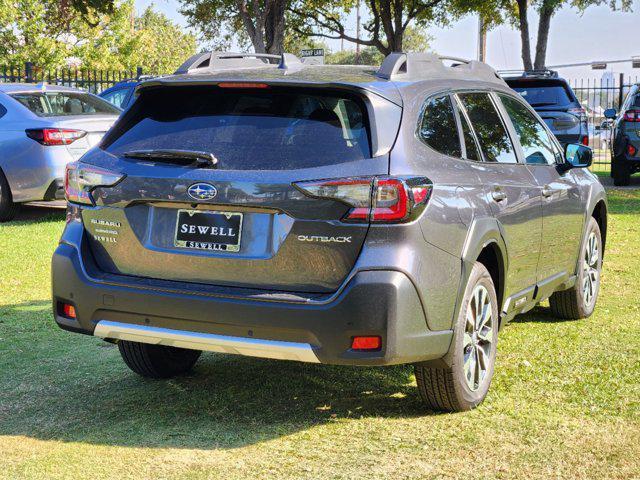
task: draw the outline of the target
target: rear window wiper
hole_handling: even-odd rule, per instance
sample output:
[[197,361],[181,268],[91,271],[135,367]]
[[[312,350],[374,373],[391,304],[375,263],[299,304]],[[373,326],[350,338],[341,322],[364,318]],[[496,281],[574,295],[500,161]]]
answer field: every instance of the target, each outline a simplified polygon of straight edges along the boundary
[[138,150],[126,152],[122,155],[127,158],[150,160],[156,162],[174,164],[188,166],[192,166],[195,168],[217,168],[218,160],[212,153],[200,151],[165,149],[161,150]]

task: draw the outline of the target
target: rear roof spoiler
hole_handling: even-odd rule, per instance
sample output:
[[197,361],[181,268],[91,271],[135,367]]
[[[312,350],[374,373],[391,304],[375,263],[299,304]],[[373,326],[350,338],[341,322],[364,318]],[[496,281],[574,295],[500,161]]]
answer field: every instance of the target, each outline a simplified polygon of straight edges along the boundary
[[380,78],[397,81],[410,80],[426,80],[437,77],[449,76],[463,72],[465,77],[485,81],[503,83],[495,70],[486,63],[454,57],[442,56],[432,53],[398,53],[390,53],[384,60],[376,74]]
[[192,56],[183,63],[173,74],[208,73],[212,73],[227,70],[236,70],[246,68],[262,68],[275,67],[285,70],[297,70],[303,68],[303,64],[294,54],[284,53],[278,55],[274,54],[246,53],[226,52],[204,52]]

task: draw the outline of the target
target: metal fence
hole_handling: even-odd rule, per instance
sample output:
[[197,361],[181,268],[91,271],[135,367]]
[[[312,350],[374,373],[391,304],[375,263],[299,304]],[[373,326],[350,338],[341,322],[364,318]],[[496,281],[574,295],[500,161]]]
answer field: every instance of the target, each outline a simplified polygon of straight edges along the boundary
[[638,77],[633,78],[620,75],[602,80],[588,79],[574,79],[570,84],[580,102],[585,109],[589,125],[589,146],[593,149],[594,159],[592,170],[596,172],[609,173],[611,166],[612,122],[604,117],[604,111],[608,108],[614,108],[619,111],[627,93],[632,85],[638,83]]
[[70,68],[60,69],[42,69],[28,62],[21,66],[0,66],[0,83],[10,82],[15,83],[36,83],[45,82],[52,85],[61,85],[84,89],[97,94],[123,80],[139,78],[143,73],[143,69],[138,66],[136,70],[126,71],[98,70],[94,69],[74,69]]

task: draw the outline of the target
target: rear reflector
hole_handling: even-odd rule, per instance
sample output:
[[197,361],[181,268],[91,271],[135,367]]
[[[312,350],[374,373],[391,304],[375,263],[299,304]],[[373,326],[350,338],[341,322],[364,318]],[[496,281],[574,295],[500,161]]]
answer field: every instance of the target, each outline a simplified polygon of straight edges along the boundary
[[627,153],[631,156],[635,156],[637,149],[634,145],[630,144],[628,144],[627,149]]
[[81,130],[69,129],[47,128],[43,128],[41,129],[27,129],[25,132],[28,137],[46,146],[68,145],[85,136],[87,132]]
[[351,349],[359,351],[373,351],[380,350],[382,342],[380,336],[357,336],[352,338],[352,342]]
[[69,319],[77,319],[75,307],[73,305],[65,303],[59,302],[58,305],[58,313],[62,316]]

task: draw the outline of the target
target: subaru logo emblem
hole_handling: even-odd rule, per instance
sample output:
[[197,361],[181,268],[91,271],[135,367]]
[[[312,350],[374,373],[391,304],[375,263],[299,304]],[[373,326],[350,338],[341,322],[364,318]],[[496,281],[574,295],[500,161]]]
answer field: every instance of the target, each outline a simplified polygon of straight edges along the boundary
[[197,183],[192,185],[188,189],[188,193],[191,198],[198,200],[210,200],[214,198],[217,194],[217,189],[213,185],[206,183]]

